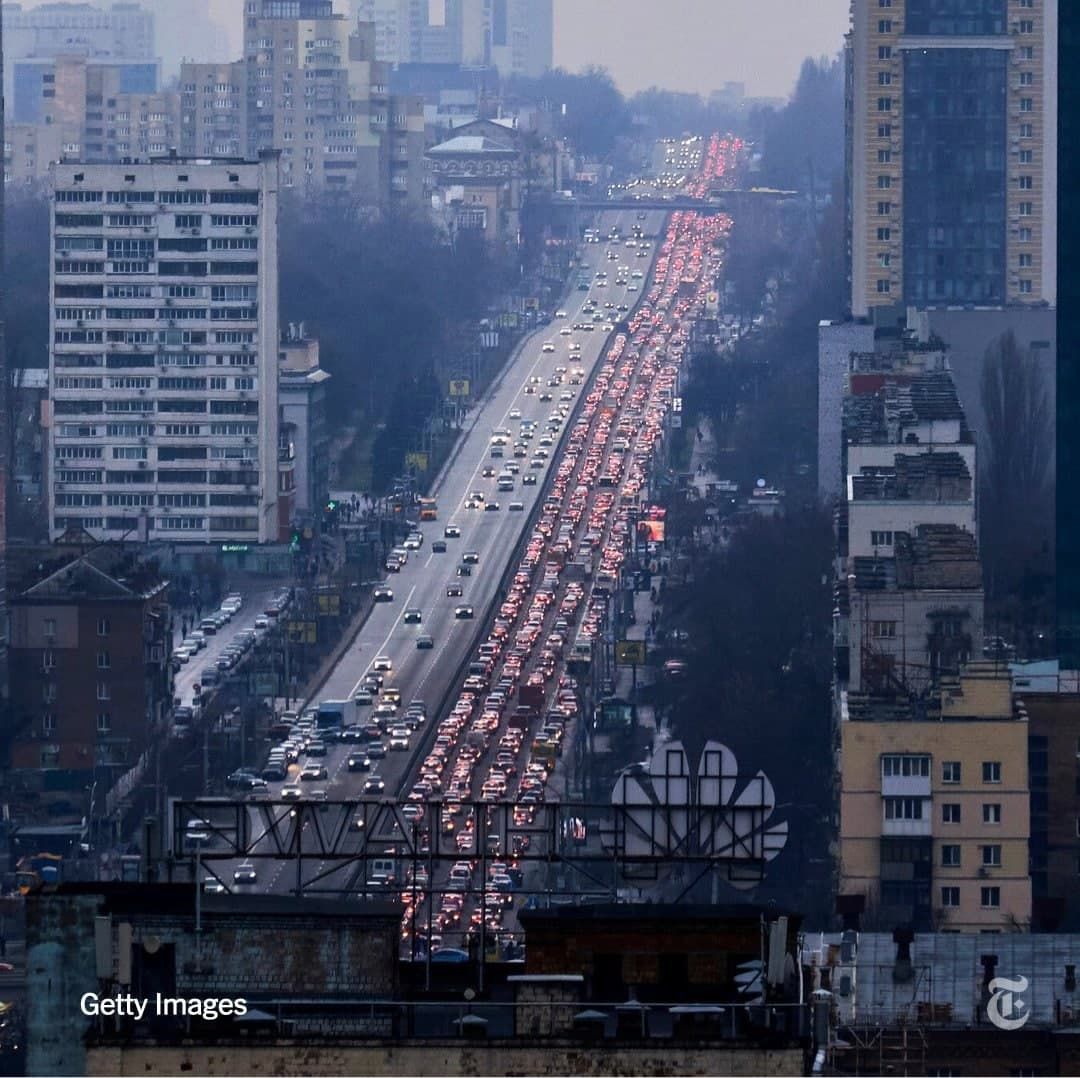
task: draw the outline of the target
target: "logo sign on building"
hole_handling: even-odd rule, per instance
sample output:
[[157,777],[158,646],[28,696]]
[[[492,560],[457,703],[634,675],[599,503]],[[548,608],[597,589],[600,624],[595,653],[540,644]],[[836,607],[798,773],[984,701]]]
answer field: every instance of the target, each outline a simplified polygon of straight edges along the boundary
[[426,452],[408,452],[405,457],[405,463],[407,468],[413,468],[419,471],[427,471],[429,456]]
[[465,397],[469,396],[470,384],[468,379],[454,379],[449,382],[449,397]]
[[1020,1030],[1030,1019],[1030,1009],[1027,1003],[1022,997],[1029,987],[1029,980],[1022,975],[1015,978],[994,977],[989,983],[988,987],[991,995],[986,1005],[988,1018],[996,1028],[1007,1031]]
[[620,640],[615,643],[615,656],[617,665],[624,666],[639,666],[645,664],[647,656],[646,644],[644,640]]
[[322,593],[317,596],[318,604],[318,611],[320,615],[332,616],[337,617],[340,612],[340,595],[334,591],[330,593]]

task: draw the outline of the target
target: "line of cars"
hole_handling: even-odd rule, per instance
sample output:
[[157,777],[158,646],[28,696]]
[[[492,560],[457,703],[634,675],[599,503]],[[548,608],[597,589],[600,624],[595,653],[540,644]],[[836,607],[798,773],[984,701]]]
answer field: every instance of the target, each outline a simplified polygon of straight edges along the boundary
[[[707,271],[718,270],[713,245],[730,227],[730,219],[678,214],[672,218],[656,268],[655,284],[629,322],[629,335],[618,334],[591,387],[561,455],[550,493],[486,641],[481,644],[451,715],[440,725],[435,747],[422,766],[432,781],[447,781],[445,793],[453,820],[456,801],[477,794],[482,801],[513,800],[515,825],[530,825],[561,750],[568,722],[577,716],[577,685],[563,665],[569,654],[589,655],[632,537],[632,519],[643,493],[647,469],[675,393],[678,366],[687,346],[690,310],[715,278]],[[468,860],[455,868],[461,878],[476,870],[475,821],[468,817],[456,823],[458,849]],[[462,910],[445,894],[432,922],[439,934],[460,926]],[[488,930],[499,932],[504,904],[487,901],[473,909],[468,922],[486,919]],[[598,566],[591,588],[562,571],[578,558]],[[525,717],[509,706],[516,692],[520,701],[539,691],[546,705]],[[530,836],[513,832],[510,850],[488,849],[488,854],[514,859]],[[680,294],[688,279],[696,282],[694,295]],[[412,916],[407,910],[403,932]]]

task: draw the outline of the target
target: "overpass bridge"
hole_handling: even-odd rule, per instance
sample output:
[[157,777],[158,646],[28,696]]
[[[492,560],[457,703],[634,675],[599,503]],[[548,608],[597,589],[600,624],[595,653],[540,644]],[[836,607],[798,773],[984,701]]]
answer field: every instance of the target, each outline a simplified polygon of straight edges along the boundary
[[759,188],[712,191],[706,199],[699,199],[686,196],[674,196],[666,199],[660,196],[627,197],[618,199],[593,197],[560,199],[563,203],[591,210],[625,210],[636,211],[657,210],[667,212],[690,210],[707,215],[719,213],[737,213],[754,205],[776,205],[799,198],[801,193],[797,191]]

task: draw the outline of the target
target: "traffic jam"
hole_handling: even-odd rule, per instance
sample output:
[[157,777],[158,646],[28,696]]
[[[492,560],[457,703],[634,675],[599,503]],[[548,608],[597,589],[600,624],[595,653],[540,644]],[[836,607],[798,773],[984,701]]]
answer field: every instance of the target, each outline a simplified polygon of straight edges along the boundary
[[[404,865],[398,879],[404,906],[402,942],[410,953],[467,957],[470,938],[500,941],[512,952],[514,891],[523,887],[522,857],[533,838],[526,830],[507,830],[508,848],[501,848],[500,836],[475,818],[482,805],[511,802],[514,828],[528,829],[545,799],[548,783],[581,715],[579,684],[566,668],[570,658],[588,661],[598,640],[631,543],[637,514],[647,496],[649,469],[677,393],[679,368],[686,351],[693,315],[715,284],[732,219],[686,211],[672,213],[663,232],[648,293],[616,331],[575,418],[567,401],[555,402],[545,432],[557,438],[565,423],[572,422],[536,521],[485,640],[477,648],[450,713],[438,724],[430,751],[420,764],[404,812],[419,824],[423,804],[436,795],[442,798],[440,851],[455,843],[460,858],[434,886],[424,865]],[[743,146],[739,140],[714,135],[707,144],[701,169],[682,190],[703,198],[711,187],[729,182]],[[621,237],[614,228],[606,241],[619,259],[624,241],[645,242],[637,225],[633,237]],[[552,381],[568,369],[554,356]],[[479,850],[478,831],[486,836]]]

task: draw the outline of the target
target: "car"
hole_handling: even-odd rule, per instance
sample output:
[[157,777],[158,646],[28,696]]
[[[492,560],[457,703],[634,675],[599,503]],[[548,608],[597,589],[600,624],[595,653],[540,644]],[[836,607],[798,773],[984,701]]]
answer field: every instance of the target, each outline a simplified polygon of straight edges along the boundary
[[455,525],[447,525],[444,529],[444,538],[450,539],[451,538],[460,538],[461,534],[460,528]]
[[203,880],[202,888],[203,894],[213,895],[217,895],[226,893],[226,886],[218,879],[213,877],[209,877]]
[[307,763],[301,771],[299,777],[301,781],[321,781],[328,779],[328,773],[326,768],[323,764]]
[[374,695],[368,688],[360,688],[354,695],[354,704],[357,706],[371,706],[374,702]]
[[446,592],[447,597],[461,597],[463,594],[463,586],[459,583],[453,582],[447,585]]
[[496,476],[496,471],[494,467],[490,466],[486,466],[482,471],[482,477],[486,478],[490,478]]
[[234,871],[233,878],[235,884],[251,885],[257,883],[257,873],[255,867],[242,865]]
[[386,584],[375,587],[373,594],[373,598],[375,602],[389,602],[393,601],[394,595],[393,590]]
[[406,751],[409,747],[410,733],[406,726],[396,727],[391,731],[388,746],[391,751]]
[[537,484],[537,478],[535,474],[527,473],[522,478],[522,484],[532,486]]
[[551,353],[555,351],[555,347],[554,342],[549,340],[544,342],[542,346],[542,353]]
[[375,777],[370,777],[364,784],[363,789],[363,793],[368,795],[375,794],[382,794],[385,790],[385,782],[379,778]]
[[508,510],[511,512],[520,512],[524,510],[524,506],[523,502],[519,501],[515,501],[510,503],[509,502]]
[[370,771],[371,765],[371,758],[366,753],[356,752],[349,755],[347,759],[347,767],[350,772],[365,772]]
[[390,672],[393,667],[392,659],[386,655],[378,655],[374,660],[372,664],[372,670],[376,672]]
[[423,650],[432,649],[434,645],[432,635],[423,633],[416,636],[416,648],[419,650]]
[[327,745],[325,741],[320,739],[309,740],[304,751],[308,757],[323,757],[327,755],[328,751]]
[[431,546],[432,553],[445,553],[447,550],[447,543],[443,540],[434,540]]
[[405,610],[403,618],[403,622],[407,624],[420,624],[422,621],[422,610],[415,608],[410,608]]
[[455,608],[455,619],[462,620],[472,619],[474,615],[473,607],[470,605],[460,605]]
[[470,565],[479,563],[480,558],[478,552],[474,551],[465,551],[462,556],[462,563]]
[[397,708],[395,704],[387,702],[383,702],[375,707],[373,714],[376,721],[385,721],[393,718],[396,714]]
[[280,799],[284,801],[296,801],[302,799],[303,793],[299,786],[293,785],[283,787],[280,793]]
[[563,318],[567,317],[567,312],[563,309],[559,309],[555,311],[554,316],[556,318]]
[[377,739],[372,741],[367,746],[366,753],[372,760],[385,758],[386,754],[386,746],[382,741]]
[[539,399],[542,403],[550,402],[553,398],[551,393],[545,391],[544,393],[540,394]]
[[495,501],[492,501],[487,503],[484,507],[484,512],[493,512],[498,511],[500,507],[499,502]]
[[418,550],[421,548],[423,541],[422,535],[412,534],[405,539],[403,545],[407,550],[414,551]]

